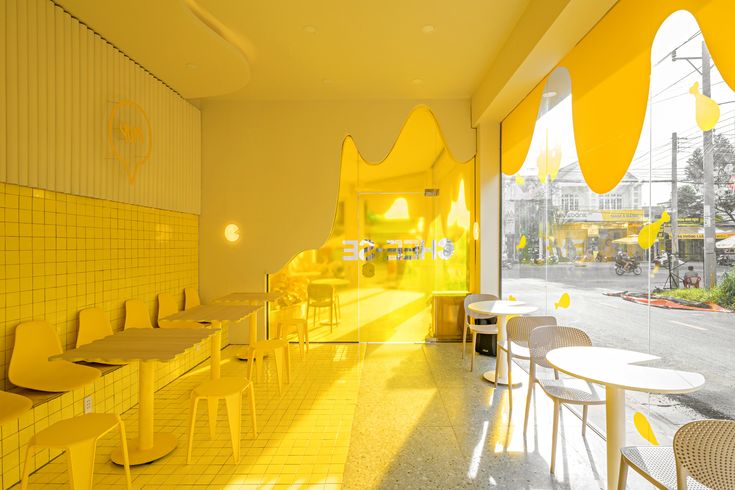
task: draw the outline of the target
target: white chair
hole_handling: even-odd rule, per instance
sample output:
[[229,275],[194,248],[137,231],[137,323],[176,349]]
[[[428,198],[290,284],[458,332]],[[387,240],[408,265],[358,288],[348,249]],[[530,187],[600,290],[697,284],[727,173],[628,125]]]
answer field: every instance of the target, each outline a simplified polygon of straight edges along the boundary
[[[498,348],[505,351],[507,354],[508,386],[513,387],[512,374],[512,362],[513,358],[530,361],[530,353],[528,347],[530,333],[536,328],[542,326],[553,326],[557,325],[557,321],[555,317],[551,316],[516,316],[508,319],[506,325],[506,339],[503,343],[498,343]],[[512,413],[513,407],[512,389],[509,395],[509,408]],[[528,398],[533,388],[532,383],[529,383],[528,389],[529,393]],[[527,404],[526,411],[531,404]]]
[[[463,335],[462,358],[465,359],[466,347],[466,339],[468,328],[472,334],[472,351],[470,367],[473,372],[474,366],[476,343],[476,338],[477,334],[486,334],[497,335],[498,331],[497,324],[478,324],[476,320],[487,320],[495,318],[495,315],[488,315],[475,313],[469,310],[468,306],[473,303],[483,301],[497,301],[498,297],[491,294],[471,294],[465,297],[464,302],[465,319],[463,331]],[[496,370],[497,368],[497,355],[496,357]]]
[[527,399],[526,416],[524,420],[524,435],[526,434],[529,410],[534,383],[538,383],[544,391],[554,402],[552,445],[550,464],[550,473],[554,473],[559,420],[561,404],[581,405],[583,409],[582,432],[583,438],[586,432],[588,405],[601,405],[605,403],[605,396],[603,387],[576,378],[558,378],[558,374],[555,370],[555,379],[539,379],[536,375],[537,366],[553,369],[546,359],[546,354],[550,351],[558,348],[576,346],[592,346],[591,341],[586,333],[578,328],[563,326],[542,326],[531,330],[529,337],[529,349],[531,359],[529,377],[529,394]]
[[659,446],[625,447],[621,449],[621,463],[618,484],[618,490],[625,490],[628,466],[632,468],[657,488],[665,490],[684,490],[731,489],[735,488],[735,420],[701,420],[688,423],[679,428],[674,437],[673,446]]

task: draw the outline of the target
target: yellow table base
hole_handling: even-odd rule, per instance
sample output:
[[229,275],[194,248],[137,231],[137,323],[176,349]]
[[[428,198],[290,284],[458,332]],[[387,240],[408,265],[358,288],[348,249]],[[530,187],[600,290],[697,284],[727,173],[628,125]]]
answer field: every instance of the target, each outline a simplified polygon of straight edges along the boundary
[[[178,443],[177,437],[172,433],[153,433],[153,446],[147,449],[140,449],[138,439],[128,439],[129,464],[132,466],[149,463],[164,457],[175,449]],[[122,451],[119,447],[111,453],[111,460],[116,464],[123,465]]]

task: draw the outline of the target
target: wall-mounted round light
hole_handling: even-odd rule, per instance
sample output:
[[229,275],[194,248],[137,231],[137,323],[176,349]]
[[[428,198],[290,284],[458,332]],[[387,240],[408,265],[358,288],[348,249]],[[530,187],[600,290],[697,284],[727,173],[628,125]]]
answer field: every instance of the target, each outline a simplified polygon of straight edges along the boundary
[[231,223],[225,226],[224,233],[225,239],[230,242],[234,242],[238,241],[240,237],[240,233],[239,226]]

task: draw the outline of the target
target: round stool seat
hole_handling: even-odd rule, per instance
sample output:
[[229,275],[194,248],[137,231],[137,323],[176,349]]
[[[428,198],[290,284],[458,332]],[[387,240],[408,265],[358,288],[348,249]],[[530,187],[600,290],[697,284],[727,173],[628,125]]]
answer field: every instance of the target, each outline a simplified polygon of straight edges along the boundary
[[3,391],[0,391],[0,425],[6,422],[16,418],[32,408],[32,401],[27,397]]
[[114,428],[119,424],[119,420],[117,416],[113,414],[95,413],[90,413],[57,422],[35,434],[34,438],[35,440],[34,444],[47,447],[64,447],[79,442],[97,438]]
[[214,380],[209,380],[198,386],[193,391],[194,396],[201,397],[223,397],[241,393],[250,385],[250,380],[238,377],[224,377]]

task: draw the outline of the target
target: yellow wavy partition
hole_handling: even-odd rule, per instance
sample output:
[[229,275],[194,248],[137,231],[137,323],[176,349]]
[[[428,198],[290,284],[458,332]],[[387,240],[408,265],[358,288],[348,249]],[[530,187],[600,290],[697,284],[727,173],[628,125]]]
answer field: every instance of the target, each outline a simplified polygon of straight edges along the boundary
[[[678,10],[687,10],[697,19],[714,61],[729,86],[735,90],[735,39],[731,34],[731,27],[735,21],[735,2],[728,0],[621,0],[557,66],[569,69],[572,86],[572,105],[575,141],[581,170],[590,190],[600,194],[609,192],[621,181],[630,165],[643,127],[648,97],[651,62],[651,47],[658,28],[669,15]],[[528,153],[545,79],[503,120],[502,143],[502,168],[504,173],[511,175],[519,171]]]
[[343,140],[339,189],[334,222],[329,236],[320,248],[302,251],[269,278],[269,289],[285,293],[270,312],[272,329],[285,315],[308,316],[311,341],[421,341],[431,334],[431,298],[435,295],[462,296],[461,292],[470,289],[471,266],[474,262],[475,242],[471,231],[475,222],[474,177],[474,158],[466,162],[457,161],[450,153],[436,118],[427,106],[419,106],[410,113],[386,158],[376,163],[367,161],[358,149],[358,143],[350,135]]

